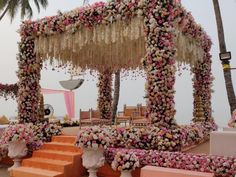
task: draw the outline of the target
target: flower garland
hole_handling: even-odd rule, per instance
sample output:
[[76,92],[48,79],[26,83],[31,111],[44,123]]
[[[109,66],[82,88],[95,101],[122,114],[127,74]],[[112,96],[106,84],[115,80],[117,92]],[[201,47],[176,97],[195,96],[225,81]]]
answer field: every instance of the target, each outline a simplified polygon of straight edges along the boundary
[[138,157],[141,167],[147,165],[162,167],[181,169],[195,171],[213,173],[218,177],[222,176],[227,177],[234,177],[236,173],[236,157],[215,156],[200,154],[187,154],[179,152],[163,152],[152,150],[140,150],[136,149],[136,150],[132,149],[108,148],[105,152],[105,157],[108,163],[112,163],[114,158],[117,153],[130,153],[134,154]]
[[138,149],[144,149],[149,150],[154,149],[160,151],[180,151],[190,147],[196,145],[209,139],[210,135],[210,132],[215,130],[218,128],[214,122],[199,122],[190,125],[180,126],[174,130],[164,128],[160,128],[153,126],[144,128],[140,128],[130,127],[123,128],[101,127],[106,129],[109,133],[112,139],[113,144],[112,142],[111,146],[117,148],[124,148],[131,149],[129,148]]
[[104,128],[101,128],[97,126],[93,126],[95,127],[85,128],[84,130],[80,130],[78,134],[77,139],[76,145],[82,148],[91,148],[97,150],[95,149],[103,148],[105,149],[110,146],[111,142],[112,144],[109,132]]
[[182,149],[190,147],[198,144],[207,140],[209,140],[210,136],[210,132],[213,131],[217,130],[217,126],[214,121],[208,122],[199,122],[192,124],[188,125],[184,125],[180,126],[179,130],[181,139],[181,144]]
[[106,69],[106,70],[100,73],[99,76],[97,87],[99,88],[98,93],[98,108],[100,112],[100,115],[102,119],[111,119],[112,109],[112,72],[108,69]]
[[18,116],[20,123],[31,122],[35,122],[39,121],[38,112],[39,112],[40,92],[40,87],[39,83],[40,77],[40,73],[42,66],[42,62],[40,59],[36,59],[36,56],[34,52],[34,39],[30,37],[24,37],[26,38],[22,38],[20,43],[19,44],[19,54],[18,63],[19,69],[17,73],[19,79],[18,86],[19,87],[18,94],[17,103],[18,101]]
[[113,160],[111,165],[113,170],[124,171],[135,170],[135,168],[139,167],[139,160],[137,156],[133,153],[125,152],[126,153],[118,152],[117,153],[114,158],[114,160]]
[[16,84],[1,84],[0,82],[0,97],[4,97],[6,99],[9,97],[15,99],[17,95],[18,89],[18,85]]

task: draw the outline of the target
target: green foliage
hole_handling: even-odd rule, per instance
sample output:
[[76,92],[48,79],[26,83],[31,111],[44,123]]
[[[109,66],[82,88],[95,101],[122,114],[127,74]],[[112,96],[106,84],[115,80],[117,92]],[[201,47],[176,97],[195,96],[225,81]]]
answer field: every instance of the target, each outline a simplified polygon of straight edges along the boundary
[[[31,18],[33,15],[33,10],[30,3],[30,0],[0,0],[0,12],[2,12],[1,17],[0,15],[0,20],[4,17],[7,12],[11,19],[11,22],[15,17],[18,11],[20,11],[21,15],[21,19],[26,18],[24,17]],[[33,1],[39,13],[41,7],[45,9],[46,8],[48,4],[48,0],[35,0]]]

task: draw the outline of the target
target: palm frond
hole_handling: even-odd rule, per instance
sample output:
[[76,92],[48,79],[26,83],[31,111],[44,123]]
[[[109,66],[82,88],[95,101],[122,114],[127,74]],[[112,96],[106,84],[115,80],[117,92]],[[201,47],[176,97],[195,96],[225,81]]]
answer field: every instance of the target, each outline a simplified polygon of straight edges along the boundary
[[35,5],[38,11],[39,13],[40,11],[40,6],[38,0],[34,0]]
[[6,7],[8,5],[8,1],[10,0],[0,0],[0,11],[3,11]]
[[12,21],[16,15],[17,12],[19,8],[19,4],[20,5],[18,0],[13,0],[9,1],[9,5],[8,3],[9,8],[8,13],[11,19],[11,23]]
[[27,15],[28,18],[31,18],[33,15],[33,11],[30,5],[29,0],[21,0],[21,17],[22,19]]
[[48,0],[38,0],[41,6],[45,9],[48,5]]

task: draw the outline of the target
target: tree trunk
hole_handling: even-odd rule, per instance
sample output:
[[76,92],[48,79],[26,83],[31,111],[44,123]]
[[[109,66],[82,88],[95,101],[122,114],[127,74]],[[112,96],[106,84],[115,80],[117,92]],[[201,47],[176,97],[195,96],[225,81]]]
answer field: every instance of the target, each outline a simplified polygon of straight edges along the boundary
[[113,101],[112,110],[112,121],[114,124],[115,120],[115,119],[117,111],[118,104],[119,100],[120,86],[120,70],[117,70],[115,73],[114,89]]
[[3,17],[4,17],[7,12],[9,8],[9,6],[7,6],[3,12],[0,17],[0,21],[1,21]]
[[[222,61],[224,77],[228,100],[230,107],[231,115],[233,111],[235,108],[236,110],[236,100],[233,85],[231,76],[230,63],[229,61]],[[223,53],[227,51],[225,42],[223,25],[221,15],[219,4],[218,0],[213,0],[213,2],[215,14],[216,19],[218,36],[220,52]]]

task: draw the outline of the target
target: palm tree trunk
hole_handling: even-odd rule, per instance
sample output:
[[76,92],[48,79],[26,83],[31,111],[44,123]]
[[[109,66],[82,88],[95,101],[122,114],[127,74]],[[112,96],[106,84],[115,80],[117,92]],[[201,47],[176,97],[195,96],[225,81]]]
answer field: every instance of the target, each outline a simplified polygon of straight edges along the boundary
[[9,6],[7,6],[3,12],[0,17],[0,22],[2,19],[5,15],[9,8]]
[[114,124],[115,120],[115,119],[117,111],[118,104],[119,100],[120,86],[120,70],[117,70],[115,73],[114,93],[113,98],[112,113],[112,121]]
[[[233,111],[235,108],[236,110],[236,99],[233,86],[231,75],[230,64],[229,60],[225,61],[222,61],[224,77],[228,100],[230,107],[231,115]],[[220,8],[218,0],[213,0],[213,2],[215,14],[217,26],[218,35],[220,52],[223,53],[224,53],[227,51],[225,41],[223,25],[221,15]]]

